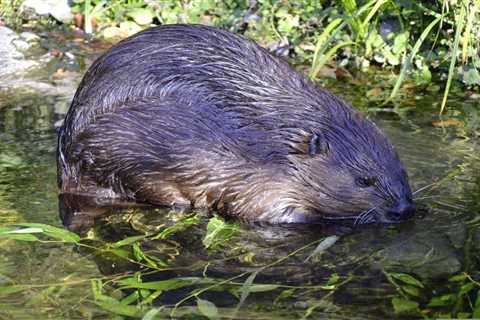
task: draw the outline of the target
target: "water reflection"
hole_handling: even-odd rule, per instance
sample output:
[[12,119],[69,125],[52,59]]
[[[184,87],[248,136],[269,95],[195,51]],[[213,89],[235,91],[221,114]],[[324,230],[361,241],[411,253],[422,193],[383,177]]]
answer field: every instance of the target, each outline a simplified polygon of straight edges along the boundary
[[[436,117],[431,107],[434,96],[417,101],[417,107],[404,119],[393,113],[373,115],[391,138],[407,167],[414,190],[433,183],[432,187],[418,194],[418,201],[429,211],[399,225],[385,226],[365,226],[355,229],[328,225],[283,227],[250,224],[234,221],[238,226],[237,232],[218,249],[205,248],[204,242],[209,221],[209,215],[200,215],[198,222],[163,239],[142,241],[141,248],[147,254],[167,263],[169,269],[145,275],[144,281],[192,276],[221,279],[252,271],[275,262],[283,256],[287,259],[260,272],[255,283],[302,285],[324,285],[334,273],[346,279],[350,274],[355,277],[331,296],[331,303],[342,310],[332,309],[339,314],[392,318],[390,300],[398,292],[386,279],[385,272],[407,273],[419,278],[428,286],[427,292],[447,290],[445,279],[454,274],[478,269],[480,199],[480,174],[479,147],[476,139],[466,138],[461,128],[451,127],[444,129],[431,126]],[[56,139],[55,124],[62,119],[69,97],[47,96],[20,96],[13,100],[3,99],[0,110],[0,225],[24,221],[45,223],[59,225],[58,216],[67,228],[89,236],[95,247],[118,241],[128,236],[159,233],[192,214],[78,195],[58,195],[56,185],[55,153]],[[92,251],[81,251],[74,259],[70,246],[56,245],[54,258],[49,258],[48,264],[67,264],[76,258],[82,264],[72,263],[63,272],[57,267],[58,277],[66,277],[73,273],[86,279],[100,271],[104,276],[147,269],[119,257]],[[5,258],[16,260],[16,268],[7,275],[19,283],[31,282],[43,277],[44,268],[36,272],[32,265],[48,256],[48,250],[32,250],[29,255],[19,255],[17,249],[5,250]],[[312,291],[298,289],[285,300],[292,315],[307,308],[327,294],[324,290]],[[252,312],[256,305],[267,306],[278,296],[278,290],[271,293],[257,293],[245,308],[245,312]],[[219,301],[219,305],[230,306],[239,300],[225,289],[209,294],[205,299]],[[307,259],[321,240],[332,235],[340,236],[336,242],[314,258]],[[161,303],[172,303],[182,297],[184,292],[180,290],[161,295]],[[90,295],[91,288],[87,286],[75,293],[75,299]],[[355,105],[367,104],[365,97],[352,96],[346,100],[356,101]],[[461,117],[450,110],[446,117]],[[459,100],[459,104],[469,103]],[[306,246],[305,250],[295,251]]]

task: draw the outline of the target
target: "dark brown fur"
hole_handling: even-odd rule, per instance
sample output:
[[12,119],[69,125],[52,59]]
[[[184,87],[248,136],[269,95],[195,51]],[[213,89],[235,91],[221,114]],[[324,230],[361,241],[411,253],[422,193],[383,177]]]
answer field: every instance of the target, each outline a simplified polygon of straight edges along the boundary
[[324,218],[338,219],[355,218],[359,222],[393,222],[411,214],[414,207],[406,173],[391,144],[376,126],[335,96],[314,85],[283,61],[252,42],[232,33],[211,27],[186,25],[166,25],[147,30],[122,41],[97,60],[88,71],[78,89],[59,135],[58,172],[60,190],[64,193],[87,193],[107,197],[115,197],[158,205],[204,207],[247,219],[274,222],[309,222]]

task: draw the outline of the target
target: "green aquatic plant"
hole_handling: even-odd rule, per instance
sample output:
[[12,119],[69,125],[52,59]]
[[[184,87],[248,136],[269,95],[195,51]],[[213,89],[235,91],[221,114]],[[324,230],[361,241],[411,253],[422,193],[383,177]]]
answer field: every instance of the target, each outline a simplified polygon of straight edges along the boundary
[[[90,283],[92,295],[91,300],[95,306],[108,313],[135,318],[152,319],[159,316],[181,317],[187,315],[202,315],[212,319],[218,316],[227,316],[231,318],[243,318],[245,313],[242,308],[250,295],[269,292],[277,296],[276,301],[287,298],[295,292],[325,292],[324,297],[311,306],[305,313],[305,318],[313,314],[316,309],[324,306],[335,291],[353,279],[349,276],[345,277],[334,274],[323,284],[311,285],[290,285],[279,283],[266,283],[256,280],[259,275],[276,266],[281,266],[299,254],[305,254],[323,239],[318,240],[301,247],[284,256],[277,257],[270,263],[227,277],[212,277],[205,274],[208,264],[203,265],[204,272],[198,276],[180,276],[159,280],[146,280],[148,276],[167,271],[181,270],[182,269],[166,260],[159,265],[157,255],[144,250],[144,244],[174,236],[176,232],[184,231],[193,226],[193,216],[189,216],[178,223],[184,226],[178,228],[175,232],[170,228],[167,236],[165,232],[166,228],[155,234],[148,234],[129,236],[114,242],[99,242],[80,237],[74,233],[60,228],[42,224],[20,224],[4,227],[0,231],[0,240],[18,241],[40,245],[64,244],[74,245],[94,256],[112,254],[119,259],[127,261],[142,268],[141,270],[73,281],[66,279],[57,283],[37,284],[33,283],[11,284],[5,283],[0,285],[0,297],[5,297],[37,289],[48,290],[55,288],[74,286]],[[235,307],[224,308],[217,307],[214,302],[209,300],[205,295],[217,291],[229,292],[239,299]],[[186,293],[175,304],[158,306],[153,303],[163,295],[181,289]],[[218,241],[225,241],[225,232],[206,232],[211,237],[219,237]],[[217,230],[220,224],[217,217],[213,217],[208,224],[215,226],[212,230]]]

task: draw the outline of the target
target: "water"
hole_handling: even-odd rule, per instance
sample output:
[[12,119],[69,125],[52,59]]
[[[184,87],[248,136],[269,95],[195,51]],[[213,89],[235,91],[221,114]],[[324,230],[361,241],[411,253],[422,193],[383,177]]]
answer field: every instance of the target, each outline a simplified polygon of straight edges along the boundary
[[[159,291],[154,289],[139,291],[130,288],[120,281],[136,272],[143,282],[193,277],[200,280],[182,287],[165,289],[145,307],[166,307],[159,314],[169,314],[175,304],[192,294],[191,298],[178,305],[173,315],[198,314],[197,303],[213,301],[221,315],[245,319],[252,318],[289,319],[307,316],[314,318],[370,318],[374,319],[447,315],[451,312],[472,310],[468,303],[474,305],[478,288],[474,285],[464,295],[459,295],[459,287],[473,282],[464,278],[459,282],[447,282],[452,276],[466,274],[478,280],[480,207],[480,165],[478,140],[471,135],[477,125],[471,112],[480,104],[476,99],[458,98],[451,101],[456,110],[447,110],[444,119],[464,121],[463,125],[436,127],[438,92],[407,96],[397,107],[401,112],[379,112],[369,114],[389,135],[408,169],[413,191],[434,183],[433,187],[415,195],[422,209],[414,219],[395,226],[367,226],[352,230],[346,226],[322,226],[280,227],[251,225],[235,221],[226,221],[229,229],[220,229],[219,241],[206,250],[214,223],[205,215],[191,216],[192,224],[185,224],[185,213],[152,208],[116,208],[110,217],[103,213],[92,229],[87,228],[93,220],[61,212],[65,221],[82,229],[86,238],[82,246],[47,241],[27,243],[0,238],[0,285],[25,284],[27,288],[16,293],[0,292],[0,318],[115,318],[115,314],[138,316],[93,293],[101,280],[102,294],[118,301],[127,296],[133,297],[129,306],[140,306],[145,299],[134,296],[139,292],[146,295]],[[3,93],[0,99],[0,226],[33,221],[62,227],[59,217],[55,161],[56,127],[63,117],[80,75],[74,78],[72,89],[61,94]],[[365,111],[371,100],[365,97],[365,83],[373,87],[378,80],[373,76],[356,85],[346,82],[326,82],[327,87]],[[107,244],[135,235],[157,234],[167,228],[184,225],[167,237],[140,242],[135,250],[127,246],[115,253]],[[457,300],[436,307],[430,299],[454,293]],[[405,314],[398,313],[405,300],[418,304]],[[71,208],[80,203],[84,210],[89,199],[68,199]],[[320,254],[309,257],[322,239],[327,239]],[[268,285],[248,288],[244,283],[253,274],[253,285]],[[97,205],[85,211],[97,216],[100,212]],[[246,298],[238,311],[234,311],[243,294]],[[405,273],[417,279],[421,285],[405,278]],[[393,302],[401,303],[394,312]]]

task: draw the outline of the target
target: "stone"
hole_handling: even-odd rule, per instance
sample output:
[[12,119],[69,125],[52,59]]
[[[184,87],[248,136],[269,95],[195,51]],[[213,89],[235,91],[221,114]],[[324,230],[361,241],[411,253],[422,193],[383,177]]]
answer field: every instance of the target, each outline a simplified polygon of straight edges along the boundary
[[22,32],[21,34],[20,32],[20,37],[24,40],[29,43],[36,42],[40,40],[40,37],[37,35],[31,32]]
[[17,33],[6,27],[0,27],[0,50],[0,77],[12,74],[19,75],[34,67],[38,66],[38,63],[34,61],[26,59],[24,55],[21,51],[27,47],[28,43],[20,39]]
[[70,8],[68,0],[25,0],[21,6],[21,11],[29,10],[33,10],[36,14],[41,16],[50,15],[55,18],[55,19],[64,23],[69,22],[73,20],[73,15]]

